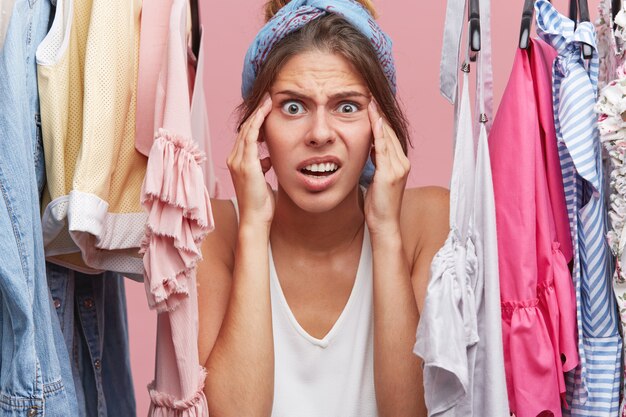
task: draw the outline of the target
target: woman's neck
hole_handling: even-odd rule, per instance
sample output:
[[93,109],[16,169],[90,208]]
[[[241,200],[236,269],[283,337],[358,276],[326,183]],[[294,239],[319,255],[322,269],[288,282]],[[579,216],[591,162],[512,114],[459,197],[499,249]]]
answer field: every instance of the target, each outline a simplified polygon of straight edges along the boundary
[[270,234],[271,240],[275,244],[277,239],[283,244],[295,249],[299,249],[313,252],[326,253],[349,246],[361,234],[364,223],[363,204],[363,197],[359,188],[355,186],[355,190],[333,209],[322,213],[312,213],[303,210],[292,201],[286,193],[279,188],[276,197],[276,206]]

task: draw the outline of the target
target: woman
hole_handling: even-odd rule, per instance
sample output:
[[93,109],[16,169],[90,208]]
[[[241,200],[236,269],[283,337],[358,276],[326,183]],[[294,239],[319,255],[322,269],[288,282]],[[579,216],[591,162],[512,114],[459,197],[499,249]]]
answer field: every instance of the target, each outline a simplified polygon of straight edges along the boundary
[[[405,119],[395,99],[395,78],[390,41],[372,19],[373,11],[368,1],[338,0],[270,1],[266,6],[268,23],[258,34],[246,57],[243,75],[242,123],[228,163],[237,196],[236,202],[212,200],[216,228],[203,245],[204,259],[198,270],[200,317],[200,361],[207,366],[206,392],[211,416],[426,416],[422,395],[420,363],[412,351],[418,319],[418,304],[423,303],[431,259],[444,242],[448,231],[448,196],[446,190],[434,187],[404,190],[410,165],[405,153],[408,137]],[[369,155],[376,168],[367,189],[359,185]],[[273,167],[279,184],[275,192],[268,186],[263,175]],[[258,141],[267,143],[270,157],[258,160]]]

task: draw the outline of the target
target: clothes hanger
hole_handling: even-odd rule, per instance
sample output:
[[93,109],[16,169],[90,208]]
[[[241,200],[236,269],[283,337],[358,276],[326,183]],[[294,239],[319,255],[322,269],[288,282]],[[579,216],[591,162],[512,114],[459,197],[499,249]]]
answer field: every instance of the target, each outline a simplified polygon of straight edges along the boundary
[[[534,0],[525,0],[522,15],[519,43],[519,47],[522,49],[527,49],[529,44],[530,31],[531,27],[534,9]],[[587,0],[570,0],[569,17],[576,23],[579,14],[580,16],[580,22],[585,21],[589,22],[589,12]],[[587,44],[583,44],[583,57],[589,60],[592,56],[592,50],[591,46]],[[614,4],[616,0],[613,0]],[[617,0],[619,4],[620,0]]]
[[[525,0],[523,8],[521,23],[520,35],[519,42],[519,48],[523,49],[527,49],[529,44],[530,34],[534,12],[534,0]],[[551,4],[551,0],[547,0],[550,2]]]
[[[570,19],[577,23],[578,21],[583,22],[590,22],[588,4],[586,0],[570,0],[569,7],[569,15]],[[582,43],[582,50],[583,58],[588,59],[592,58],[592,49],[590,45]]]
[[531,28],[534,11],[534,0],[525,0],[524,3],[522,15],[519,42],[519,48],[523,49],[527,49],[529,45],[530,32]]
[[578,0],[570,0],[569,3],[569,10],[568,15],[571,20],[575,22],[577,22],[578,18]]
[[612,18],[614,30],[616,29],[615,19],[617,15],[621,9],[622,5],[622,1],[620,0],[612,0],[611,4]]
[[479,52],[481,48],[481,43],[480,32],[481,34],[480,23],[479,0],[469,0],[469,9],[468,13],[469,31],[470,55],[470,61],[474,62],[476,59],[477,52]]
[[199,56],[200,40],[200,24],[199,15],[198,0],[190,0],[191,18],[192,22],[191,33],[191,46],[193,53],[196,58]]
[[613,21],[620,10],[622,6],[622,1],[620,0],[612,0],[611,7],[613,19]]
[[[588,3],[588,0],[578,0],[577,4],[578,6],[578,14],[580,22],[590,22]],[[592,48],[590,45],[583,43],[582,52],[583,50],[583,58],[588,59],[592,58],[592,52],[593,54]],[[571,0],[570,7],[573,1],[575,0]]]

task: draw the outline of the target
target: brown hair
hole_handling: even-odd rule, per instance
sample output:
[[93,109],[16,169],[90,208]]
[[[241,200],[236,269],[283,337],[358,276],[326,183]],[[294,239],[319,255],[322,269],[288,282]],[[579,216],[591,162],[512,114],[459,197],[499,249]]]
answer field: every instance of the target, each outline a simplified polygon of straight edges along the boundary
[[[269,90],[276,76],[289,59],[297,54],[313,50],[339,54],[349,61],[362,76],[380,109],[398,137],[405,154],[407,153],[407,145],[410,141],[408,131],[408,122],[397,100],[370,41],[360,32],[339,15],[330,13],[308,23],[300,29],[287,35],[274,46],[259,71],[250,92],[238,108],[240,116],[239,128],[258,106],[265,92]],[[276,0],[266,3],[266,18],[270,18],[290,0]],[[368,0],[358,1],[369,10],[374,11]]]

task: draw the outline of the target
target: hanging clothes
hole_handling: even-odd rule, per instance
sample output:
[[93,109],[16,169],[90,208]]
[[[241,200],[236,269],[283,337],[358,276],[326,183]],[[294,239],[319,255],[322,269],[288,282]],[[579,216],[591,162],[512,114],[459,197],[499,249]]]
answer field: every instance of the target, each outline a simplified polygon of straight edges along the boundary
[[[619,309],[621,333],[623,336],[626,329],[626,275],[623,270],[624,260],[624,248],[626,244],[626,230],[624,226],[626,221],[626,179],[624,175],[626,168],[624,164],[626,145],[626,126],[622,117],[626,102],[626,78],[623,77],[608,84],[600,93],[596,109],[600,115],[598,125],[601,136],[601,140],[610,157],[610,200],[609,217],[610,229],[607,233],[607,239],[612,252],[616,259],[616,266],[613,276],[613,289]],[[625,416],[625,403],[623,394],[620,406],[620,415]],[[626,352],[622,351],[623,360],[626,360]]]
[[187,299],[190,280],[200,255],[200,242],[213,227],[210,198],[204,184],[201,164],[205,157],[191,137],[190,104],[187,74],[187,52],[186,29],[187,4],[185,0],[175,0],[172,5],[170,15],[167,53],[163,56],[157,87],[157,98],[155,106],[155,125],[160,126],[150,152],[148,167],[142,188],[141,202],[149,213],[146,234],[142,240],[142,248],[148,304],[159,312],[173,310],[180,301]]
[[[597,47],[599,59],[598,90],[601,90],[609,83],[617,79],[622,78],[624,69],[623,64],[626,57],[623,48],[624,41],[618,34],[620,25],[614,24],[612,6],[613,0],[601,0],[598,6],[598,19],[594,22],[597,35]],[[612,170],[611,156],[609,154],[610,150],[604,145],[601,150],[603,171],[605,174],[603,177],[603,184],[605,199],[605,204],[609,209],[609,221],[608,225],[609,229],[607,236],[613,255],[618,257],[616,249],[611,244],[616,241],[612,232],[615,228],[613,226],[614,219],[611,213],[613,204],[611,202],[612,196],[614,192],[611,184]],[[622,291],[616,287],[620,284],[614,279],[614,290],[617,297],[622,293],[626,291],[626,286]],[[617,16],[622,17],[624,14],[623,8]],[[620,303],[619,298],[617,300],[619,307]]]
[[78,409],[72,416],[85,417],[100,416],[123,417],[136,417],[136,408],[133,383],[131,373],[124,277],[117,273],[107,272],[94,276],[74,271],[52,263],[46,263],[47,280],[66,346],[72,360],[70,361],[76,390]]
[[[622,114],[626,108],[626,76],[625,61],[626,55],[622,49],[624,41],[618,33],[623,34],[624,27],[618,24],[624,25],[626,14],[622,8],[616,17],[617,30],[614,29],[609,1],[602,1],[599,6],[600,16],[596,25],[598,33],[598,48],[600,59],[599,85],[603,86],[596,105],[596,111],[599,115],[598,124],[602,144],[608,160],[604,172],[609,173],[608,202],[609,229],[607,233],[608,244],[616,261],[616,267],[613,274],[613,290],[619,310],[620,331],[623,338],[626,330],[626,276],[622,266],[625,260],[624,251],[626,244],[625,226],[626,220],[626,194],[624,173],[626,169],[624,162],[626,127]],[[619,413],[622,417],[626,417],[626,387],[623,387]],[[622,379],[626,374],[626,353],[623,346],[622,353]]]
[[495,195],[503,328],[503,339],[510,409],[519,417],[534,417],[545,411],[561,416],[561,394],[565,392],[563,372],[574,368],[578,363],[574,293],[567,264],[572,258],[572,248],[554,129],[550,83],[550,66],[555,54],[544,42],[531,39],[529,50],[518,49],[509,79],[489,137]]
[[164,0],[160,1],[145,1],[142,7],[138,76],[135,143],[136,149],[147,157],[154,141],[154,135],[160,126],[155,126],[155,105],[157,94],[157,84],[163,58],[167,53],[168,29],[172,4],[172,0]]
[[47,179],[47,189],[43,200],[46,207],[43,217],[44,242],[47,256],[57,263],[86,272],[109,270],[140,278],[143,271],[143,264],[138,253],[147,217],[140,204],[140,191],[146,168],[146,158],[134,149],[135,103],[139,32],[140,1],[58,0],[54,23],[49,34],[37,50],[37,58]]
[[187,0],[173,0],[169,18],[166,52],[163,56],[156,92],[155,123],[159,128],[150,151],[147,171],[142,190],[142,203],[149,213],[146,235],[141,243],[144,256],[146,290],[149,306],[158,311],[156,364],[155,381],[149,385],[151,401],[149,415],[157,417],[199,417],[208,415],[208,408],[203,390],[206,371],[198,362],[197,340],[198,336],[198,317],[195,266],[201,255],[200,250],[202,238],[213,229],[213,219],[209,199],[200,165],[204,157],[192,139],[188,75],[187,70]]
[[11,17],[15,0],[3,0],[0,4],[0,49],[2,48],[6,35],[6,34]]
[[43,165],[35,57],[36,48],[48,32],[51,7],[50,0],[15,0],[3,44],[0,48],[0,345],[1,352],[0,379],[0,415],[9,417],[28,416],[58,417],[77,414],[77,406],[69,357],[50,297],[46,280],[44,251],[40,216],[39,195],[45,181]]
[[[564,409],[565,414],[579,416],[596,415],[601,412],[608,416],[618,415],[622,340],[618,333],[615,299],[611,290],[612,258],[605,237],[607,231],[600,147],[594,111],[597,89],[598,69],[599,65],[593,26],[588,22],[575,23],[557,12],[547,0],[539,0],[535,5],[538,35],[555,49],[558,55],[553,64],[553,95],[554,119],[557,137],[574,251],[573,279],[575,287],[580,365],[568,375],[568,392],[567,399],[572,409]],[[591,45],[594,54],[587,66],[582,59],[581,43]]]
[[[623,45],[624,41],[614,29],[614,24],[611,4],[613,0],[600,0],[598,7],[598,18],[595,23],[595,27],[597,35],[597,46],[599,62],[598,89],[602,89],[608,83],[618,78],[618,71],[626,56],[624,53]],[[620,17],[625,13],[622,11]]]
[[424,393],[429,416],[509,416],[509,411],[505,380],[501,330],[494,199],[487,139],[487,112],[491,112],[491,94],[489,1],[481,2],[481,37],[484,47],[478,57],[477,108],[481,115],[477,138],[476,153],[469,100],[469,64],[463,64],[463,85],[460,98],[458,92],[457,74],[447,73],[456,62],[461,30],[454,31],[456,25],[463,26],[464,2],[448,0],[445,34],[454,35],[445,38],[442,58],[441,93],[456,103],[456,128],[454,161],[450,191],[450,232],[446,241],[432,261],[426,298],[417,330],[414,353],[424,359]]
[[472,283],[476,278],[478,260],[470,231],[469,219],[473,194],[475,164],[469,98],[468,82],[464,82],[460,99],[453,169],[450,191],[450,232],[442,248],[437,252],[431,264],[427,293],[417,330],[414,352],[424,360],[424,394],[429,416],[456,415],[455,408],[470,396],[472,391],[471,371],[475,363],[471,360],[474,356],[478,337],[476,310]]
[[205,161],[201,163],[202,170],[204,175],[204,183],[208,191],[210,196],[214,198],[219,196],[219,184],[214,169],[207,105],[204,83],[205,54],[204,47],[204,30],[202,26],[200,29],[200,47],[197,59],[197,64],[193,89],[190,114],[191,114],[191,122],[192,136],[198,145],[199,150],[206,155]]
[[493,115],[493,79],[491,57],[491,2],[487,0],[480,0],[481,50],[478,54],[478,62],[477,91],[475,103],[476,114],[478,118],[474,131],[476,151],[476,159],[473,210],[472,216],[475,233],[473,239],[476,251],[477,263],[477,275],[473,285],[477,314],[477,327],[479,339],[476,350],[476,361],[474,368],[472,403],[465,403],[465,407],[460,409],[463,416],[506,416],[509,411],[509,406],[504,363],[500,298],[500,289],[495,204],[491,162],[488,144],[488,135],[492,127]]
[[[626,209],[626,192],[624,188],[623,167],[624,158],[623,141],[626,136],[622,129],[623,122],[622,115],[626,90],[622,85],[626,76],[625,64],[626,56],[624,49],[626,22],[626,14],[623,3],[614,20],[610,0],[602,0],[598,6],[599,17],[595,25],[597,33],[597,47],[600,61],[598,85],[601,90],[595,110],[599,115],[598,126],[603,147],[603,164],[607,202],[609,221],[609,229],[607,233],[608,244],[616,261],[616,267],[613,276],[613,290],[619,310],[620,331],[623,338],[626,330],[626,275],[622,272],[623,250],[626,241],[623,237]],[[619,416],[626,417],[626,385],[622,389],[622,398]],[[622,380],[626,375],[626,346],[622,347]]]

